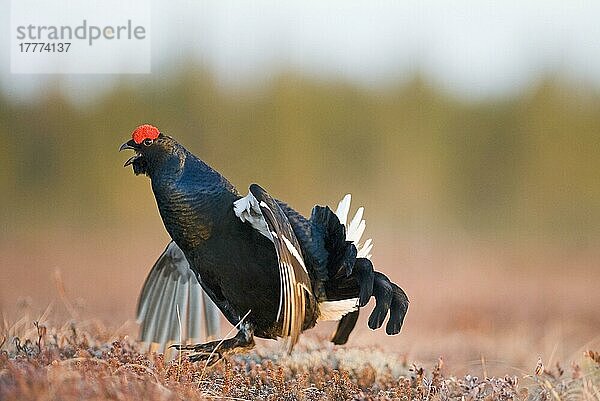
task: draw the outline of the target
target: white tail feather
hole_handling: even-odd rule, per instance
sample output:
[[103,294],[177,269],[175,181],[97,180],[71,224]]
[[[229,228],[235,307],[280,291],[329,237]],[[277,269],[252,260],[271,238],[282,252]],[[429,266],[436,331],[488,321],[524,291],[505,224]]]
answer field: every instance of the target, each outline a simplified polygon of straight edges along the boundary
[[340,221],[341,224],[346,225],[348,215],[351,201],[351,194],[347,194],[339,203],[337,209],[335,213]]
[[366,258],[370,260],[371,256],[372,256],[370,252],[371,252],[373,246],[372,239],[368,239],[358,250],[357,255],[358,258]]
[[[351,195],[347,194],[339,203],[335,213],[342,224],[346,227],[346,240],[353,242],[357,249],[357,257],[370,259],[373,245],[372,239],[368,239],[361,245],[359,244],[367,224],[363,218],[364,208],[360,207],[355,214],[349,224],[348,221],[348,216],[350,209],[351,199]],[[358,297],[349,299],[334,301],[325,301],[319,303],[319,321],[326,321],[331,320],[335,321],[339,320],[345,315],[358,309]]]
[[348,233],[351,233],[357,230],[361,222],[363,221],[362,218],[364,212],[364,208],[363,207],[359,207],[355,215],[350,223],[349,222],[348,229]]
[[372,239],[367,239],[363,245],[359,244],[366,227],[366,223],[363,218],[364,208],[360,207],[348,225],[348,217],[351,201],[351,194],[347,194],[339,203],[335,213],[340,221],[341,224],[345,225],[346,229],[346,240],[353,242],[357,249],[357,257],[371,259],[371,252],[373,245]]

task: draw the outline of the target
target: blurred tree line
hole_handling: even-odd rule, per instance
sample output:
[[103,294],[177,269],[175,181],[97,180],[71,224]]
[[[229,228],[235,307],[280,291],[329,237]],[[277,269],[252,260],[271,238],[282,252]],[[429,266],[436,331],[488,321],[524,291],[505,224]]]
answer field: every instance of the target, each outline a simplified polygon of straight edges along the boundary
[[116,151],[139,123],[150,123],[176,138],[226,176],[243,192],[254,181],[307,214],[314,201],[334,205],[345,192],[352,192],[357,202],[366,206],[369,224],[409,234],[413,232],[466,233],[523,238],[541,236],[579,243],[600,239],[600,93],[560,79],[546,78],[516,97],[481,101],[458,99],[436,88],[418,75],[401,84],[368,89],[345,82],[321,80],[284,72],[260,87],[235,89],[220,86],[210,73],[200,68],[189,67],[162,80],[125,81],[86,104],[76,104],[62,94],[58,81],[32,103],[17,102],[0,94],[0,190],[3,200],[0,215],[7,229],[59,224],[113,226],[122,220],[131,223],[158,216],[146,181],[121,168],[127,156]]

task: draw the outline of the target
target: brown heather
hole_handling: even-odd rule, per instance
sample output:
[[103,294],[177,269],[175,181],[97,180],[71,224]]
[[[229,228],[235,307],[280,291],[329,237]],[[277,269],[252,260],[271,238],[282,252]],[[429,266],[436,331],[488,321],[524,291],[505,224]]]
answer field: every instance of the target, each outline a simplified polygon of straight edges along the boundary
[[0,344],[0,400],[13,401],[42,400],[244,400],[248,399],[271,400],[534,400],[600,400],[600,353],[588,350],[567,370],[558,363],[545,367],[540,359],[530,373],[517,376],[491,377],[480,377],[470,374],[458,378],[447,371],[442,358],[431,368],[408,363],[405,357],[384,352],[376,348],[333,348],[322,340],[307,335],[291,355],[283,355],[277,345],[260,346],[252,353],[237,356],[208,369],[179,357],[169,361],[161,354],[145,353],[140,345],[125,336],[115,337],[96,321],[84,321],[79,323],[70,322],[60,327],[50,327],[34,322],[9,326],[5,322]]

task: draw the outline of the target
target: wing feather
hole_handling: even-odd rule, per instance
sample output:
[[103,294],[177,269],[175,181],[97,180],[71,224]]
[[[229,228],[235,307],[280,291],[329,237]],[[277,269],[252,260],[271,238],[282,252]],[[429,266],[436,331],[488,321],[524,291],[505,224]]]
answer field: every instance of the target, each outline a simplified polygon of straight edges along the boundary
[[[190,279],[189,294],[188,317],[197,316],[201,316],[202,312],[202,290],[198,281],[194,282]],[[191,339],[195,339],[196,341],[200,341],[202,337],[202,323],[201,319],[188,319],[188,325],[187,338],[191,340]]]
[[[140,325],[140,340],[149,343],[158,343],[158,351],[164,351],[166,345],[171,342],[179,342],[184,343],[190,338],[202,339],[202,327],[208,333],[215,333],[220,331],[220,320],[213,317],[220,312],[212,302],[203,305],[203,292],[182,251],[175,243],[171,242],[155,263],[150,272],[144,284],[138,301],[137,312],[137,320]],[[177,315],[178,308],[181,320],[181,333],[180,335],[179,319]],[[207,318],[209,312],[212,318]]]
[[172,320],[172,315],[175,314],[175,302],[174,298],[177,287],[176,282],[169,277],[165,289],[160,305],[160,308],[157,309],[159,318],[156,333],[158,340],[157,342],[162,346],[166,345],[168,334],[170,324]]
[[[167,289],[168,278],[162,272],[158,277],[154,292],[147,294],[151,298],[147,301],[149,305],[147,314],[140,323],[142,323],[140,337],[143,342],[158,343],[157,328],[160,322],[161,316],[160,318],[161,303],[165,293],[166,293]],[[140,321],[139,316],[137,321]]]
[[[308,296],[311,292],[311,283],[298,240],[287,217],[276,200],[271,197],[266,191],[256,184],[251,184],[248,196],[239,200],[234,203],[234,210],[236,214],[242,221],[247,222],[273,242],[277,253],[280,278],[280,296],[278,314],[278,319],[282,326],[281,336],[287,340],[287,351],[290,352],[296,344],[303,329],[308,303]],[[264,232],[266,227],[269,232]]]

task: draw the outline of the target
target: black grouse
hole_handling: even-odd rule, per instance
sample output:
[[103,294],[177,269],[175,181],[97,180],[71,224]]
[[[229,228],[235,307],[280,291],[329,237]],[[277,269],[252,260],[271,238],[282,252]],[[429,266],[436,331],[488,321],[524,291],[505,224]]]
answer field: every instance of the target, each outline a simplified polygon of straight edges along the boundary
[[381,273],[374,270],[370,257],[371,243],[358,244],[364,228],[361,208],[350,224],[346,227],[350,198],[348,194],[340,203],[336,214],[329,207],[315,206],[308,220],[285,203],[273,198],[258,185],[252,184],[244,198],[229,181],[169,136],[150,125],[143,125],[133,130],[132,139],[122,145],[120,149],[132,149],[136,153],[124,165],[132,165],[136,175],[144,174],[150,177],[152,189],[166,230],[173,240],[150,273],[140,297],[138,314],[142,317],[142,331],[158,333],[160,338],[150,337],[158,343],[177,339],[176,324],[162,321],[173,320],[175,300],[183,299],[177,307],[193,314],[200,312],[188,309],[181,287],[166,284],[173,279],[186,285],[196,280],[230,323],[239,329],[234,338],[194,345],[174,345],[176,349],[191,351],[190,360],[213,364],[228,354],[249,349],[254,346],[253,336],[271,339],[286,338],[288,352],[295,345],[301,332],[312,327],[320,320],[340,320],[332,341],[337,344],[344,344],[356,323],[359,311],[374,296],[376,303],[368,322],[370,329],[381,328],[389,312],[386,334],[399,334],[409,303],[405,292]]

